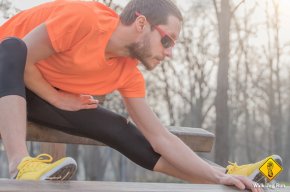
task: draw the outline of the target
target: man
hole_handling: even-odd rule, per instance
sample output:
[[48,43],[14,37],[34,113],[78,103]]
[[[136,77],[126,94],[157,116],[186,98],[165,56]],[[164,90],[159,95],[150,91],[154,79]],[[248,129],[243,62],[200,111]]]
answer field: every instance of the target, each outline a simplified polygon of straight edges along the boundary
[[[25,143],[26,117],[26,104],[28,119],[52,126],[62,131],[91,138],[98,140],[119,151],[130,159],[144,168],[164,173],[195,183],[214,183],[228,185],[233,185],[241,189],[248,188],[254,191],[260,191],[253,188],[252,181],[245,176],[255,177],[260,176],[256,170],[265,160],[255,164],[241,167],[234,165],[229,165],[227,169],[212,167],[201,159],[180,140],[165,128],[151,110],[145,99],[145,83],[142,75],[137,67],[138,60],[149,70],[153,69],[166,57],[172,57],[172,50],[181,30],[182,17],[180,12],[170,0],[132,0],[125,8],[120,17],[108,7],[96,2],[64,1],[57,1],[44,4],[22,12],[12,18],[0,28],[0,37],[2,41],[0,51],[0,126],[1,134],[8,158],[11,177],[18,179],[36,180],[40,179],[55,180],[65,180],[70,178],[76,168],[75,160],[67,157],[53,163],[49,155],[42,154],[35,158],[29,156]],[[117,89],[121,94],[127,110],[137,127],[120,116],[99,106],[97,101],[91,96],[107,94]],[[280,160],[278,156],[272,157]],[[14,36],[19,38],[8,38]]]

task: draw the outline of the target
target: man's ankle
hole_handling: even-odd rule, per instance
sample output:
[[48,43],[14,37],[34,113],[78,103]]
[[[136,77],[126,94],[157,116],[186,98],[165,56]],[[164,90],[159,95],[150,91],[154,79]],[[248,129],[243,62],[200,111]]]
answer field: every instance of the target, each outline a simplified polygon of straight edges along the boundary
[[14,159],[9,162],[9,172],[10,178],[15,178],[17,176],[18,172],[17,166],[18,166],[24,157],[18,157]]

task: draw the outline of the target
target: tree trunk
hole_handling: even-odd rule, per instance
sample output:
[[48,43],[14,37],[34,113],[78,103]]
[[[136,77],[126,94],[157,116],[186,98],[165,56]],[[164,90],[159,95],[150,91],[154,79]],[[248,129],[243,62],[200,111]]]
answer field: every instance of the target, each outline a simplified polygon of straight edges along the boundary
[[216,134],[215,157],[215,162],[221,165],[226,165],[229,157],[229,145],[228,141],[229,139],[228,135],[229,129],[229,111],[227,101],[228,103],[228,89],[229,85],[228,78],[229,63],[230,41],[230,9],[229,0],[221,0],[221,10],[218,16],[219,43],[220,47],[219,54],[219,64],[217,78],[217,92],[215,104],[216,108]]

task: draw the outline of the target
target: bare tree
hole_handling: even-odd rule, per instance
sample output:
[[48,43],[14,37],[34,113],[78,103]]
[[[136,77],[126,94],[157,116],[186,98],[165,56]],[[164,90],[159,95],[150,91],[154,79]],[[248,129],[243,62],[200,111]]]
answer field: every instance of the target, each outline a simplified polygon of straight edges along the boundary
[[229,99],[230,117],[230,128],[229,132],[231,136],[229,140],[231,144],[230,147],[231,160],[239,160],[236,158],[243,156],[242,162],[253,162],[257,153],[256,148],[250,147],[256,145],[255,141],[255,133],[252,128],[255,127],[255,122],[253,113],[250,105],[252,97],[251,85],[253,80],[253,73],[250,65],[256,61],[251,55],[255,55],[255,50],[249,44],[249,40],[256,30],[257,26],[250,22],[254,16],[257,6],[253,6],[248,10],[247,6],[243,6],[243,16],[237,17],[236,14],[232,14],[233,28],[232,34],[237,38],[231,40],[232,52],[231,54],[232,62],[229,75],[230,87],[229,91],[230,95]]
[[221,0],[220,5],[220,12],[218,9],[217,1],[213,0],[216,10],[217,18],[218,22],[219,42],[220,47],[219,48],[219,64],[217,78],[217,92],[215,104],[216,108],[216,133],[215,156],[215,161],[221,165],[225,165],[229,158],[229,146],[228,142],[229,138],[228,134],[229,132],[229,121],[228,98],[228,89],[229,85],[228,80],[229,60],[230,46],[230,27],[231,21],[230,23],[231,14],[229,0]]
[[1,0],[0,3],[0,11],[5,19],[9,18],[9,14],[8,10],[10,9],[12,4],[11,3],[9,0]]

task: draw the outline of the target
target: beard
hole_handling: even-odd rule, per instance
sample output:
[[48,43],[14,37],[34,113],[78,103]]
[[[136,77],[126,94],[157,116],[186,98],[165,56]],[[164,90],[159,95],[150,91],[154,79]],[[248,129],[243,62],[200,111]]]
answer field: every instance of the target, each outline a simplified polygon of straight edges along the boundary
[[147,70],[151,70],[153,69],[151,65],[148,61],[148,58],[152,57],[151,51],[150,40],[148,36],[145,36],[144,40],[142,42],[134,43],[131,44],[127,46],[129,53],[131,57],[136,59],[140,61],[144,66]]

